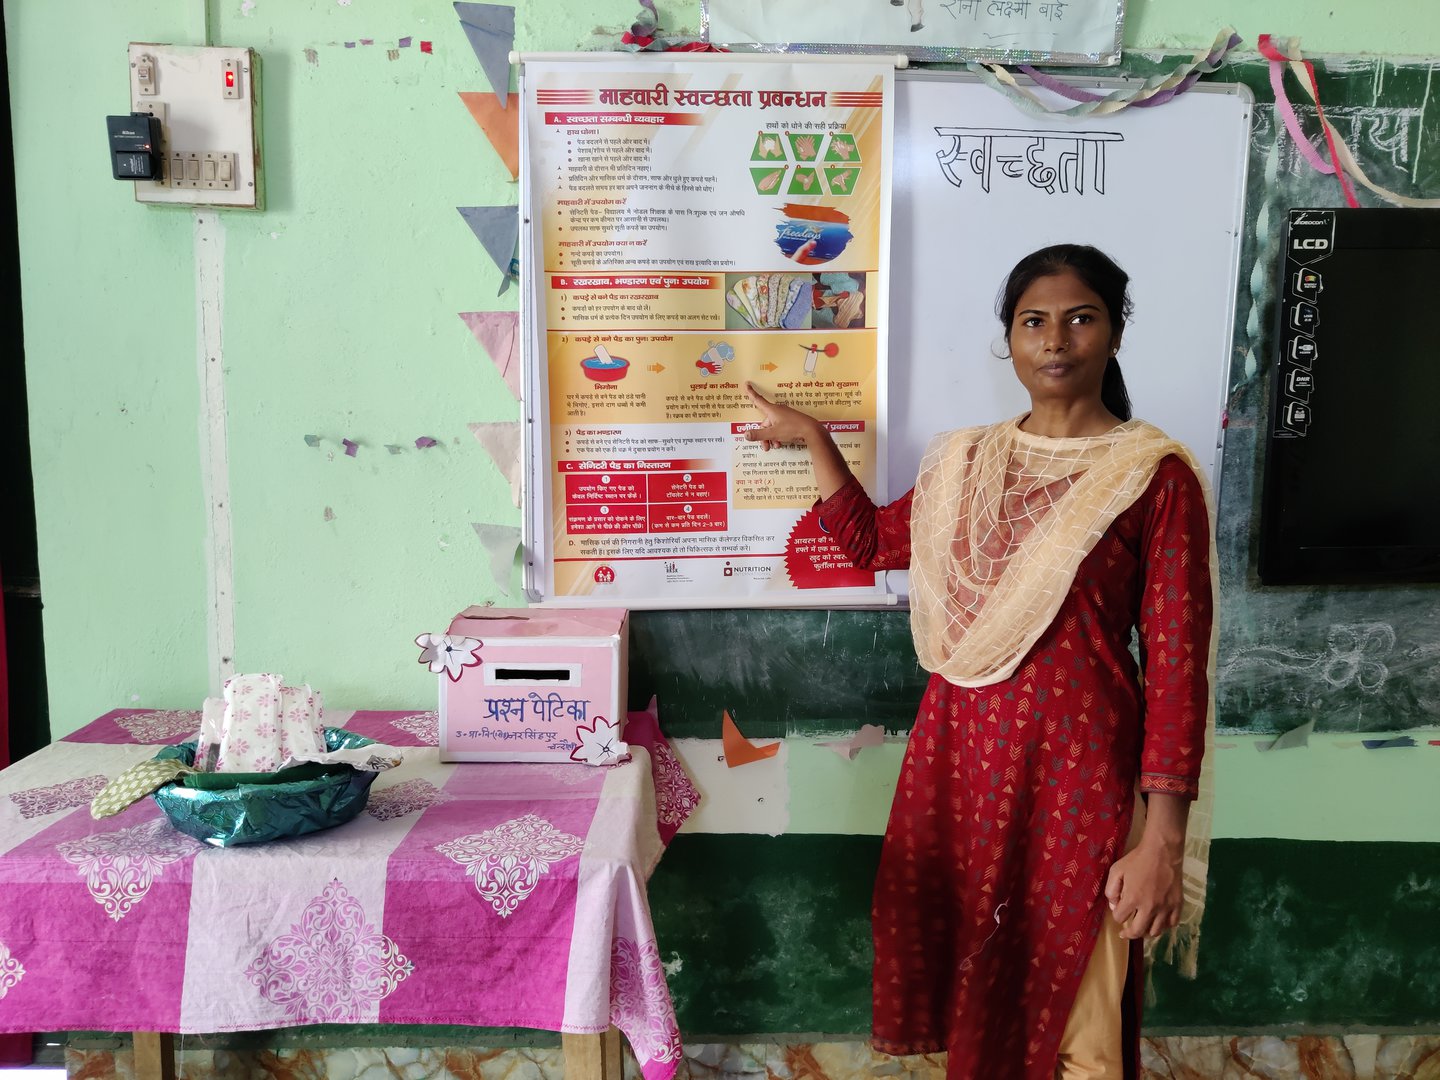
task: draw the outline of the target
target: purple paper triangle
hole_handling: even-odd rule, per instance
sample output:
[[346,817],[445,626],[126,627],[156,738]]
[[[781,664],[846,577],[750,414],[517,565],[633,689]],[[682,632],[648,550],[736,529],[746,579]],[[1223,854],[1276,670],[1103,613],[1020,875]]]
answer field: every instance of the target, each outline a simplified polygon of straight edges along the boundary
[[518,321],[518,312],[509,311],[505,312],[463,312],[459,315],[490,357],[516,400],[521,401],[519,344],[517,335]]
[[518,244],[519,222],[518,206],[456,207],[501,273],[504,284],[500,290],[503,294],[510,278]]
[[515,11],[513,7],[491,4],[456,2],[454,7],[469,41],[485,74],[501,103],[502,108],[508,107],[508,95],[510,76],[509,54],[513,48],[515,33]]

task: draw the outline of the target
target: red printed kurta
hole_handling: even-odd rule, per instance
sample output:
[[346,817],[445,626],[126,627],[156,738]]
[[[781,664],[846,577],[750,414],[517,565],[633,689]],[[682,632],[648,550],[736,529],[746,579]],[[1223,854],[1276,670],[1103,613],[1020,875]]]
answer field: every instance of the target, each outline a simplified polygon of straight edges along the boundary
[[[889,1054],[949,1052],[948,1080],[1053,1080],[1061,1035],[1106,908],[1105,878],[1129,831],[1136,789],[1195,797],[1203,752],[1212,597],[1208,565],[1209,521],[1200,482],[1181,459],[1168,455],[1140,499],[1118,516],[1080,565],[1061,609],[1010,679],[969,690],[932,675],[912,731],[888,826],[874,894],[874,1044]],[[821,505],[822,521],[859,566],[901,570],[909,563],[911,494],[878,509],[854,480]],[[1127,648],[1137,627],[1143,677]]]

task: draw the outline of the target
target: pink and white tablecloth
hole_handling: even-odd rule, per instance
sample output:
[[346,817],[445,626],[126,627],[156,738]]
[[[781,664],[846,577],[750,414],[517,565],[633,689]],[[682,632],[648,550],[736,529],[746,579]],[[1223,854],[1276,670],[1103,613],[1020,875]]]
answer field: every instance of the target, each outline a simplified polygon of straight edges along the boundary
[[366,811],[349,824],[309,836],[252,847],[214,849],[175,831],[150,798],[103,822],[91,819],[87,803],[109,778],[198,731],[198,712],[119,709],[0,773],[0,1031],[85,1029],[200,1033],[321,1023],[454,1024],[594,1033],[616,1025],[633,1047],[647,1080],[669,1080],[681,1055],[680,1039],[648,908],[646,881],[670,839],[699,800],[650,713],[632,714],[625,733],[634,760],[617,766],[439,763],[433,712],[328,712],[326,722],[406,749],[404,764],[376,778]]

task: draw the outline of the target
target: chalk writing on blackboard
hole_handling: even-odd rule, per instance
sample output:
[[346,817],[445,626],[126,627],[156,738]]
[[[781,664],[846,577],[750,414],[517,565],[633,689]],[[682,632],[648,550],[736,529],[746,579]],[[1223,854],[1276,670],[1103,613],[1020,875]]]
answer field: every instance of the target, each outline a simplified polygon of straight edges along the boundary
[[[1325,116],[1347,144],[1363,153],[1366,149],[1375,151],[1373,160],[1384,161],[1397,168],[1409,170],[1412,163],[1411,148],[1420,138],[1424,110],[1418,107],[1382,106],[1335,106],[1326,108]],[[1275,141],[1274,116],[1267,110],[1256,110],[1251,139],[1253,147],[1265,148]],[[1283,173],[1306,175],[1306,164],[1289,138],[1280,140],[1281,155],[1279,165]],[[1304,131],[1319,131],[1319,126],[1314,106],[1295,106]]]
[[1324,653],[1308,653],[1280,646],[1264,644],[1241,650],[1223,665],[1220,673],[1222,678],[1234,672],[1257,668],[1314,675],[1335,691],[1353,686],[1370,694],[1381,692],[1390,675],[1389,659],[1396,644],[1396,633],[1389,623],[1371,622],[1335,625],[1330,629]]
[[962,171],[966,166],[988,195],[995,174],[1011,179],[1024,179],[1034,188],[1053,195],[1057,192],[1085,194],[1087,181],[1091,192],[1105,194],[1106,143],[1124,141],[1122,133],[1103,131],[1059,132],[1055,131],[981,127],[935,127],[936,135],[951,142],[936,154],[942,172],[948,182],[958,188],[964,185]]

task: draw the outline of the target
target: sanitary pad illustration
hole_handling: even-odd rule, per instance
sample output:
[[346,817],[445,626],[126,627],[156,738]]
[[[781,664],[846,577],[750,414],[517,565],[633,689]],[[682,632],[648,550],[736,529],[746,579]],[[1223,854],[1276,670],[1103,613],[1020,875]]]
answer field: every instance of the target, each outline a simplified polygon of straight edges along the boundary
[[785,217],[776,227],[776,242],[786,256],[802,264],[818,264],[831,261],[843,253],[853,236],[849,226],[849,217],[840,211],[824,206],[810,206],[792,203],[780,208]]

